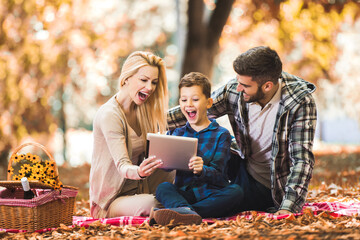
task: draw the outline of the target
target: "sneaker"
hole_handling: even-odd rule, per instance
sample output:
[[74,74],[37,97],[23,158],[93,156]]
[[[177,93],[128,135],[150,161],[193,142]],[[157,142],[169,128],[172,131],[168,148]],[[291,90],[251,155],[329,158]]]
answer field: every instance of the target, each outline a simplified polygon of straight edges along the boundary
[[152,207],[150,212],[149,219],[149,225],[152,226],[155,224],[157,224],[155,220],[154,215],[155,211],[159,210],[159,208],[156,208]]
[[170,224],[174,226],[179,225],[190,225],[194,224],[199,225],[202,221],[202,220],[201,216],[194,211],[193,212],[190,208],[184,207],[180,207],[176,208],[172,208],[156,209],[158,210],[153,209],[151,218],[152,217],[158,225],[168,225]]

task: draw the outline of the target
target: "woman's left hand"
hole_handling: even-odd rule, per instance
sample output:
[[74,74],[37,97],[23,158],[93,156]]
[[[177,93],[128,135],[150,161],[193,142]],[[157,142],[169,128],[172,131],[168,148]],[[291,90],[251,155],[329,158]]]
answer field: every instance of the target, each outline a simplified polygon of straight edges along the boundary
[[140,165],[138,169],[138,173],[140,177],[145,178],[143,177],[149,176],[159,167],[163,165],[163,163],[161,159],[157,159],[156,156],[150,156],[150,157],[144,160]]

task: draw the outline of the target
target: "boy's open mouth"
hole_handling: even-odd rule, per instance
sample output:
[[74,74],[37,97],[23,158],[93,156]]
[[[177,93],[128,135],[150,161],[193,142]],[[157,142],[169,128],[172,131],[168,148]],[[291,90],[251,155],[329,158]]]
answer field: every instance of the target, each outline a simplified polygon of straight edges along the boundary
[[195,111],[186,111],[190,119],[196,118],[195,117],[197,112]]

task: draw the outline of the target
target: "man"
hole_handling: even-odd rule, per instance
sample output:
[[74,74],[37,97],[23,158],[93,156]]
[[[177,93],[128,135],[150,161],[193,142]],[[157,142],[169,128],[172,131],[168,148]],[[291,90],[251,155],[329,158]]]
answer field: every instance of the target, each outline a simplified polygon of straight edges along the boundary
[[[275,212],[276,215],[300,212],[305,202],[314,163],[314,157],[312,150],[317,118],[317,110],[312,94],[316,90],[314,85],[299,78],[282,71],[282,63],[277,53],[268,47],[260,46],[248,50],[237,57],[233,64],[234,69],[237,74],[235,79],[231,80],[226,84],[212,93],[213,105],[208,111],[208,115],[213,118],[217,118],[227,114],[234,133],[236,142],[233,146],[234,155],[228,169],[228,174],[231,181],[240,185],[243,189],[244,195],[243,199],[238,199],[238,211],[253,210]],[[175,107],[168,111],[168,123],[170,128],[182,126],[186,121],[179,108]]]

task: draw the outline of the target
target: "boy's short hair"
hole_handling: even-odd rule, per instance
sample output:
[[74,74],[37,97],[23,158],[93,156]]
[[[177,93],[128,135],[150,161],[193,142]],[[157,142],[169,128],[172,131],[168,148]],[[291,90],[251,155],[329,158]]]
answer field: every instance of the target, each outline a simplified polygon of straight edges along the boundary
[[207,97],[205,98],[210,98],[211,94],[211,84],[209,80],[204,74],[197,72],[190,72],[182,77],[178,86],[179,90],[184,87],[199,86],[202,88],[203,94]]

